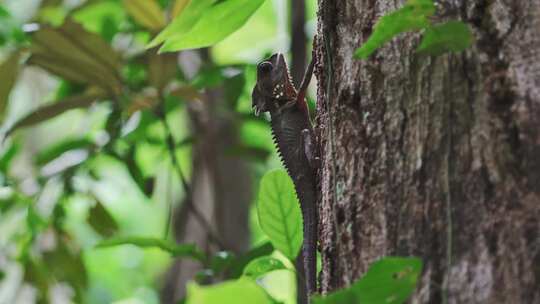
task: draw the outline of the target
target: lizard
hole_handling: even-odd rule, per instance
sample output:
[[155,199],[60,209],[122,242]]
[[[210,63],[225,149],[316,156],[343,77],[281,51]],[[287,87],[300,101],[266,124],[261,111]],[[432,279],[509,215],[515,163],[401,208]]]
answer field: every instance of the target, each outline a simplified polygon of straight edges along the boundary
[[292,83],[288,67],[283,54],[277,53],[257,64],[257,80],[252,93],[252,109],[257,116],[262,112],[269,112],[271,129],[275,145],[282,162],[293,182],[300,204],[303,220],[304,238],[302,246],[302,255],[305,272],[304,274],[305,288],[308,294],[305,298],[309,300],[309,295],[315,293],[317,288],[316,275],[317,228],[316,185],[316,172],[318,165],[318,154],[315,148],[316,144],[307,104],[305,99],[307,88],[312,76],[315,61],[315,57],[311,60],[300,86],[297,91]]

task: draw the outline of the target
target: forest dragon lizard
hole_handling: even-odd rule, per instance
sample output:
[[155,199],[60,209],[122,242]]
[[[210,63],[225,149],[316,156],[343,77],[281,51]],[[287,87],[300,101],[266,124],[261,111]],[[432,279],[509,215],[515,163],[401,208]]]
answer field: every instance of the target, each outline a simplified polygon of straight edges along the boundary
[[257,65],[257,81],[252,94],[252,106],[256,115],[262,112],[269,112],[271,119],[271,127],[276,148],[286,169],[294,184],[301,207],[304,225],[304,239],[302,249],[302,254],[304,265],[306,290],[310,296],[317,290],[316,275],[317,221],[316,192],[316,169],[318,161],[313,132],[307,104],[305,98],[307,88],[313,73],[314,59],[309,65],[298,92],[294,87],[291,81],[288,67],[283,54],[277,53]]

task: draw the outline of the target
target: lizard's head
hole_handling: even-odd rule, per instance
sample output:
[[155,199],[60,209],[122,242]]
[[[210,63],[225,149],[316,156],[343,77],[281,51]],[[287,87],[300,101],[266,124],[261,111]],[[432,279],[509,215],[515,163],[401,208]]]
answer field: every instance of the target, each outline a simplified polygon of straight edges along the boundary
[[268,111],[272,108],[276,108],[281,104],[296,99],[296,90],[292,84],[287,64],[282,53],[278,53],[259,63],[257,67],[257,82],[253,90],[252,97],[252,107],[256,115],[262,112]]

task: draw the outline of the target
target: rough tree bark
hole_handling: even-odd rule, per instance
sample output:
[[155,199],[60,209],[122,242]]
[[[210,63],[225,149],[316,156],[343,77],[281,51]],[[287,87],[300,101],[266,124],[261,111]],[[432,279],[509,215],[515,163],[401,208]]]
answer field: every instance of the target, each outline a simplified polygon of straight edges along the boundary
[[385,255],[418,256],[424,260],[424,269],[419,287],[411,302],[420,303],[540,303],[540,1],[493,0],[439,1],[450,13],[446,18],[463,20],[471,26],[476,40],[472,48],[463,53],[423,58],[415,53],[419,40],[419,34],[406,34],[386,45],[366,61],[353,60],[353,52],[370,34],[377,18],[399,7],[406,1],[345,0],[339,1],[319,0],[318,58],[322,59],[317,68],[319,83],[317,125],[322,144],[320,219],[320,249],[322,254],[321,291],[325,293],[347,285],[362,275],[373,261]]

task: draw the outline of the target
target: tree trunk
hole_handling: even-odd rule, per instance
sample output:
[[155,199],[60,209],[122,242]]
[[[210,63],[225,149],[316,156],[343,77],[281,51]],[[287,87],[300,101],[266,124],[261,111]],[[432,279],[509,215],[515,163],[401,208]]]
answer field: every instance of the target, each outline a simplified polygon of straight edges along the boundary
[[318,100],[317,129],[322,147],[321,187],[319,237],[322,257],[321,292],[326,293],[350,284],[364,273],[372,262],[383,256],[393,255],[421,257],[425,265],[413,303],[540,303],[540,1],[492,0],[438,1],[450,14],[445,18],[463,20],[473,29],[475,44],[465,52],[434,57],[415,54],[420,34],[401,35],[375,53],[368,61],[353,60],[354,49],[367,39],[379,17],[402,6],[405,1],[344,0],[340,1],[319,0],[319,31],[317,47]]

